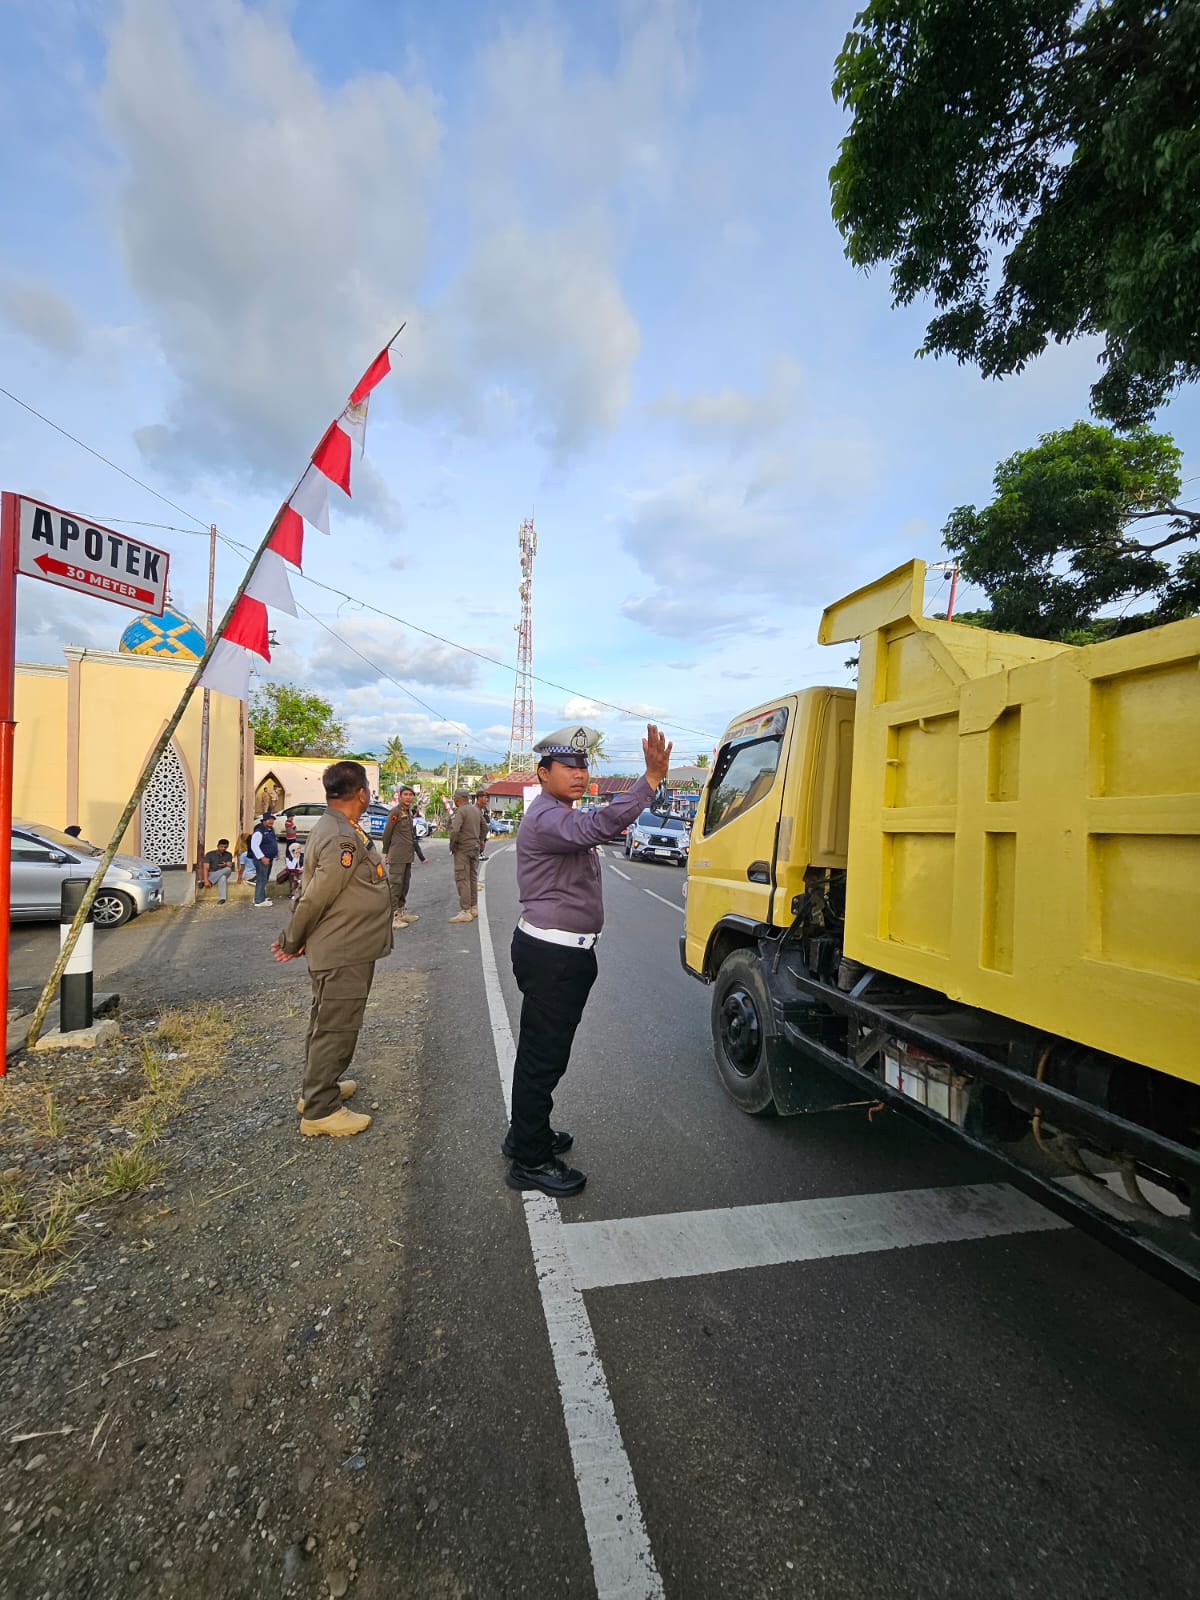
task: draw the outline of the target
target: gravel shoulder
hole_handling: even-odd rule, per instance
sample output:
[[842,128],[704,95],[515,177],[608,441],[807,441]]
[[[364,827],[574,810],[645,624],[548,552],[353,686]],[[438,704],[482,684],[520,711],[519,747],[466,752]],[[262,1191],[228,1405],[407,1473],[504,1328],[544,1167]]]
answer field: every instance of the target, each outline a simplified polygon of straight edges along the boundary
[[[0,1461],[0,1551],[6,1596],[57,1597],[460,1593],[406,1582],[389,1568],[381,1508],[385,1474],[372,1472],[378,1392],[404,1319],[406,1174],[420,1096],[429,982],[421,972],[384,962],[378,971],[353,1071],[360,1085],[354,1106],[377,1116],[368,1134],[352,1140],[299,1140],[294,1108],[308,1007],[302,963],[272,971],[262,955],[280,919],[229,910],[222,939],[211,938],[216,911],[204,908],[132,926],[143,955],[123,972],[122,1042],[101,1062],[68,1052],[36,1068],[69,1107],[112,1092],[116,1078],[139,1072],[141,1048],[167,970],[174,1003],[220,995],[230,1038],[218,1070],[192,1084],[149,1148],[166,1163],[148,1188],[81,1215],[67,1271],[51,1286],[11,1307],[0,1330]],[[57,1159],[46,1143],[26,1139],[16,1154],[0,1142],[0,1165],[15,1175]],[[33,1067],[22,1057],[9,1083]]]

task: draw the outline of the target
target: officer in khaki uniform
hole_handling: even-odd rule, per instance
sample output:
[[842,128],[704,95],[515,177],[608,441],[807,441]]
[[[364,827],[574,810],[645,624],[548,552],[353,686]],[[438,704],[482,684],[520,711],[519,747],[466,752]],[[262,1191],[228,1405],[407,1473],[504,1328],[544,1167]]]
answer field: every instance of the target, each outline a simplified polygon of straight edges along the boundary
[[486,823],[478,807],[470,803],[471,797],[468,789],[460,788],[454,794],[455,810],[449,825],[449,845],[454,865],[455,881],[460,903],[460,912],[448,920],[452,922],[465,922],[477,919],[478,860],[486,838]]
[[398,805],[388,813],[381,848],[386,864],[391,896],[393,927],[401,930],[419,920],[419,914],[405,910],[414,859],[426,860],[415,834],[412,808],[416,793],[410,785],[401,788]]
[[306,956],[313,990],[301,1100],[298,1104],[301,1134],[355,1135],[370,1125],[370,1116],[353,1112],[339,1103],[353,1094],[357,1084],[341,1077],[353,1057],[376,962],[392,949],[390,894],[381,857],[357,822],[371,800],[366,771],[358,762],[343,761],[332,764],[322,775],[328,808],[309,833],[300,896],[287,927],[271,948],[278,962]]

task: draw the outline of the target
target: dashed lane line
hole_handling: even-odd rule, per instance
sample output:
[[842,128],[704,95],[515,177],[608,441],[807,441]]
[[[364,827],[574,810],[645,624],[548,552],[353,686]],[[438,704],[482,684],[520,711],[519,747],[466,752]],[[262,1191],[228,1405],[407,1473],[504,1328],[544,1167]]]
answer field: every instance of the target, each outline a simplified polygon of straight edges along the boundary
[[650,896],[677,911],[682,915],[684,914],[684,907],[675,902],[664,897],[649,889],[643,888],[642,892]]
[[632,881],[630,875],[610,864],[610,868],[614,873],[628,882]]
[[[565,1244],[566,1229],[555,1202],[538,1193],[524,1193],[523,1206],[560,1394],[598,1600],[662,1600],[663,1588],[651,1548],[632,1473],[580,1287],[575,1282]],[[486,866],[480,876],[478,928],[486,997],[506,1109],[510,1108],[515,1046],[496,966],[486,907]]]

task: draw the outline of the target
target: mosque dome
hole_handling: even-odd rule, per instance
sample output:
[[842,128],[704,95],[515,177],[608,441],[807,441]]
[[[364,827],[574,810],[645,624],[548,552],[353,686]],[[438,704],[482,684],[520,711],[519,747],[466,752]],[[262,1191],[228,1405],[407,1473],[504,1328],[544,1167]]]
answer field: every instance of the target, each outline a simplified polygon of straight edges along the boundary
[[204,633],[196,624],[169,604],[161,616],[140,615],[126,627],[121,636],[119,648],[121,652],[181,661],[197,660],[203,655],[206,645]]

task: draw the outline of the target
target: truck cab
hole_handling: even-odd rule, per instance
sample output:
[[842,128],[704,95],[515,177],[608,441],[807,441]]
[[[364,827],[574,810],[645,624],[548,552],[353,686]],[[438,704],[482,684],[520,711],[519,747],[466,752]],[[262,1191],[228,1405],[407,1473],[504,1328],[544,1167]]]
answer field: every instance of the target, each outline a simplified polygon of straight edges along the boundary
[[729,951],[790,926],[793,901],[805,891],[807,875],[813,870],[845,872],[848,849],[855,691],[845,688],[816,687],[781,696],[739,717],[724,731],[692,830],[685,930],[681,952],[684,966],[695,976],[711,982]]

